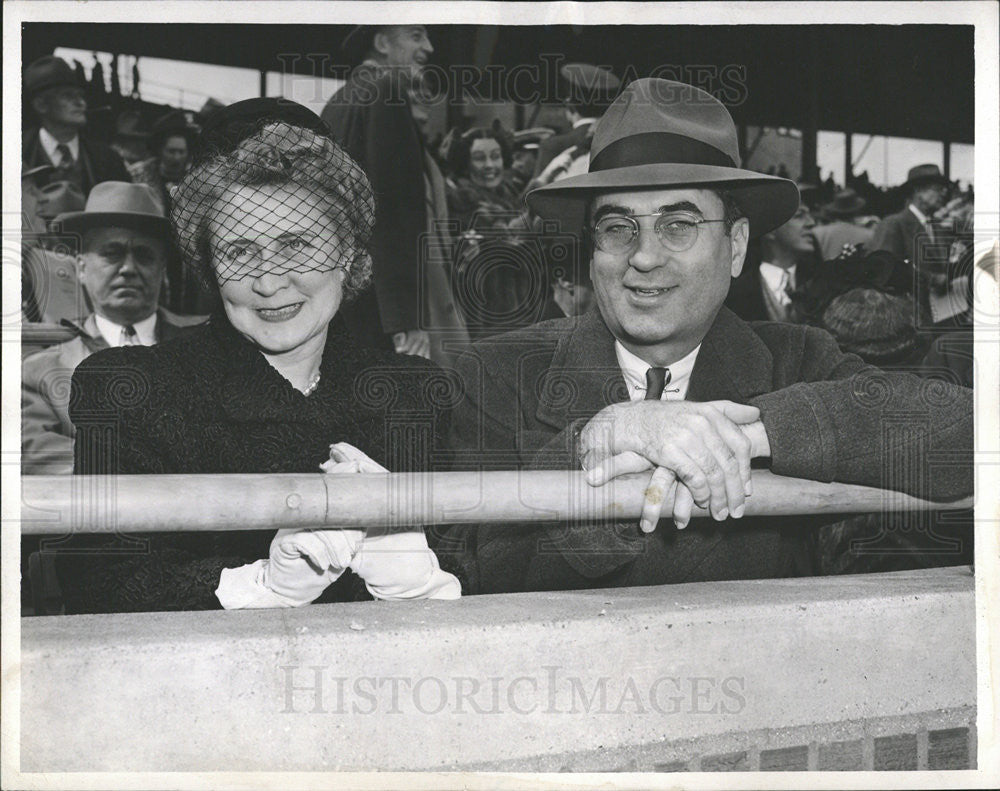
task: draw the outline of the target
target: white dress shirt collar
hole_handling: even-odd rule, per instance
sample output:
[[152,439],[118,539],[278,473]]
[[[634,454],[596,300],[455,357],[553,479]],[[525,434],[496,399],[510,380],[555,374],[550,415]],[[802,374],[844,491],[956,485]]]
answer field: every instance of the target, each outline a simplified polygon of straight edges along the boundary
[[[110,347],[116,347],[121,345],[123,325],[118,324],[105,317],[95,313],[95,321],[99,331]],[[132,325],[135,330],[139,344],[146,346],[155,345],[156,341],[155,331],[157,318],[155,311],[152,315]]]
[[761,279],[768,290],[780,304],[785,305],[791,302],[786,289],[795,288],[795,275],[796,265],[785,269],[769,262],[761,262],[760,267]]
[[[39,139],[42,146],[51,163],[58,166],[60,164],[61,158],[56,150],[60,142],[54,137],[42,126],[39,130]],[[77,134],[73,139],[66,143],[75,162],[79,160],[79,137]]]
[[[632,401],[644,400],[646,391],[646,372],[652,366],[631,352],[616,340],[615,349],[617,359],[628,389],[629,396]],[[661,400],[682,400],[686,398],[690,377],[700,348],[700,344],[694,350],[668,367],[670,374],[670,381],[665,387]]]

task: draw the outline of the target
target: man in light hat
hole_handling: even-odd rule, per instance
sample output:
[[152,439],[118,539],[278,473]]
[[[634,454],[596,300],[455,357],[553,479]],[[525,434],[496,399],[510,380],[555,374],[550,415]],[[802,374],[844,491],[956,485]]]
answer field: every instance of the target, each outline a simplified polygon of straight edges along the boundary
[[28,130],[22,138],[22,163],[24,168],[33,168],[43,165],[53,165],[51,181],[71,181],[86,196],[95,184],[105,181],[129,181],[129,176],[121,157],[107,145],[85,138],[81,134],[87,122],[87,105],[83,88],[74,72],[64,60],[53,56],[46,56],[28,65],[23,76],[23,94],[26,102],[38,118],[39,126]]
[[[800,206],[795,183],[741,169],[735,126],[725,106],[700,89],[670,81],[644,78],[629,85],[596,125],[588,172],[531,192],[528,205],[545,220],[559,220],[565,232],[582,233],[589,246],[597,309],[580,317],[559,319],[478,343],[459,363],[466,390],[453,418],[453,442],[458,450],[474,452],[483,467],[587,469],[590,484],[599,485],[620,474],[654,471],[640,524],[562,524],[551,527],[482,526],[465,546],[482,592],[627,586],[704,580],[777,577],[809,572],[802,518],[740,520],[751,492],[750,461],[783,475],[897,488],[922,497],[946,499],[972,492],[972,393],[961,387],[942,385],[941,399],[925,400],[919,378],[867,368],[858,357],[841,354],[833,337],[816,328],[773,322],[746,323],[722,306],[732,278],[741,272],[748,241],[784,224]],[[884,470],[925,466],[928,455],[951,452],[954,465],[903,480],[885,480]],[[921,419],[900,437],[882,415],[920,411]],[[721,524],[701,520],[687,528],[695,503]],[[659,522],[660,503],[671,503],[674,524]]]
[[321,115],[337,141],[368,174],[377,202],[376,223],[372,241],[373,287],[341,311],[352,334],[371,346],[446,361],[449,357],[441,342],[446,337],[468,340],[459,314],[441,261],[427,257],[426,252],[449,249],[451,239],[427,242],[440,236],[448,218],[443,175],[428,151],[412,111],[410,90],[416,86],[434,48],[423,25],[356,26],[341,44],[344,52],[356,67],[343,87],[332,97]]
[[203,322],[204,317],[181,317],[157,306],[168,258],[173,254],[169,225],[154,191],[148,186],[114,181],[101,183],[92,190],[82,211],[61,214],[56,221],[64,234],[79,235],[81,252],[76,260],[78,275],[93,307],[93,312],[71,325],[78,333],[77,337],[27,357],[22,365],[22,471],[26,474],[70,474],[73,468],[73,426],[68,414],[71,374],[80,361],[102,348],[126,345],[149,345],[181,335],[186,327]]
[[855,218],[863,212],[868,202],[849,187],[837,192],[832,201],[823,206],[823,213],[832,220],[826,224],[816,226],[812,233],[816,240],[822,261],[835,260],[844,250],[845,246],[864,245],[870,249],[873,236],[872,230],[855,222]]
[[946,262],[948,240],[942,239],[940,231],[935,230],[932,224],[933,214],[945,205],[948,194],[948,182],[936,164],[925,164],[910,168],[904,188],[907,196],[907,204],[901,212],[887,216],[876,226],[871,244],[873,250],[887,250],[910,263],[908,268],[895,274],[892,285],[908,291],[918,291],[922,280],[930,279],[932,267],[939,257],[933,254],[936,246],[943,245]]
[[555,157],[570,149],[588,144],[594,125],[614,98],[620,86],[620,80],[609,70],[586,63],[571,63],[561,66],[559,75],[566,119],[571,127],[567,132],[549,137],[541,142],[535,169],[535,177],[539,176]]

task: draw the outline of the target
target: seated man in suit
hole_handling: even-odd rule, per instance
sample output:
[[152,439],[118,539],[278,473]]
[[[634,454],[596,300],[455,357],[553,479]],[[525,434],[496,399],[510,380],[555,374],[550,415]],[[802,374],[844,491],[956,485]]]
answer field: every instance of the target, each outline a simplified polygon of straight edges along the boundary
[[[458,365],[467,387],[452,419],[456,459],[474,459],[482,468],[587,469],[590,484],[599,485],[618,475],[654,470],[639,524],[484,525],[468,536],[467,551],[481,592],[591,588],[709,580],[777,577],[810,572],[803,519],[741,518],[752,491],[751,461],[781,475],[893,488],[928,498],[954,498],[972,491],[972,391],[943,383],[932,400],[923,397],[920,378],[883,372],[841,352],[832,336],[816,328],[775,322],[746,323],[722,306],[732,277],[740,273],[749,240],[784,225],[800,207],[794,182],[741,169],[735,126],[725,106],[698,88],[658,78],[633,81],[596,125],[588,172],[530,193],[528,203],[536,213],[570,231],[586,230],[597,309],[584,315],[547,322],[475,344]],[[952,463],[926,475],[929,455],[945,450]],[[688,526],[695,503],[712,515]],[[673,521],[659,521],[661,503],[671,503]],[[912,411],[916,420],[901,427],[895,416]],[[906,479],[886,478],[886,470],[907,469]]]
[[79,234],[82,250],[76,261],[78,276],[93,306],[93,312],[73,324],[77,337],[26,357],[22,367],[22,468],[23,474],[71,474],[73,469],[73,426],[68,414],[71,375],[78,364],[97,350],[118,345],[148,345],[180,335],[186,326],[203,322],[203,317],[181,317],[157,307],[168,257],[172,254],[170,227],[152,187],[119,182],[104,182],[93,189],[83,211],[62,214],[56,219],[64,234]]
[[48,180],[72,182],[86,196],[96,184],[106,181],[130,181],[128,172],[119,155],[108,146],[81,135],[87,123],[87,105],[83,89],[75,73],[65,61],[55,56],[44,56],[25,68],[23,79],[23,93],[39,125],[26,131],[22,139],[22,166],[27,169],[49,164],[54,168]]

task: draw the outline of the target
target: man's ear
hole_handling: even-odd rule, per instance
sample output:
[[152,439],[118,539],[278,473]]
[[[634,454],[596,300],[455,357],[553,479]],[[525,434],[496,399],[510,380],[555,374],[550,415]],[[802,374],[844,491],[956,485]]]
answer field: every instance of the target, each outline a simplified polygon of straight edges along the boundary
[[738,277],[742,270],[745,261],[749,239],[749,222],[747,218],[740,218],[734,222],[733,226],[730,233],[732,257],[731,266],[731,277]]
[[30,104],[34,112],[40,116],[43,115],[48,104],[47,98],[43,95],[32,98]]
[[372,49],[376,52],[383,56],[387,55],[391,46],[389,34],[386,30],[379,30],[374,34],[372,41]]

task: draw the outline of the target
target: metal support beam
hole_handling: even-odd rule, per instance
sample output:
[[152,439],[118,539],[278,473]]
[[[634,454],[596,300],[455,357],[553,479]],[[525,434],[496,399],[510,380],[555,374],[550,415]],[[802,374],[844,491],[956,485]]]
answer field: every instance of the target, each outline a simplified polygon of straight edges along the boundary
[[853,158],[852,144],[853,132],[849,130],[844,133],[845,137],[844,156],[844,182],[845,186],[850,185],[853,180],[854,175],[853,170]]

